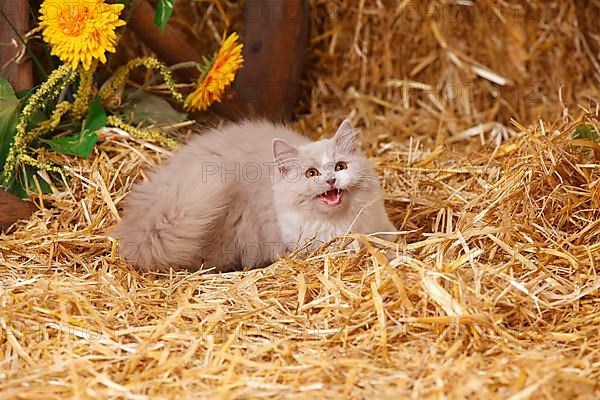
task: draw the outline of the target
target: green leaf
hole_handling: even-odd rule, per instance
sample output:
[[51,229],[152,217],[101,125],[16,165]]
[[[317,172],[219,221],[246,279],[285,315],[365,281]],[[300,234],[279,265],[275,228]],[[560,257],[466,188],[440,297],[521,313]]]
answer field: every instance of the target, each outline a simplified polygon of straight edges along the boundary
[[41,141],[48,144],[54,150],[63,154],[80,156],[86,159],[91,153],[94,146],[98,139],[96,132],[91,132],[87,129],[86,129],[78,135],[57,137],[50,139],[41,139]]
[[38,193],[37,186],[34,180],[37,180],[42,193],[47,194],[52,193],[52,190],[49,184],[41,176],[37,175],[36,171],[34,168],[27,166],[25,169],[25,177],[27,180],[27,185],[29,190],[34,193]]
[[35,110],[31,115],[28,122],[28,126],[36,126],[40,124],[41,122],[45,121],[49,118],[48,117],[45,113],[40,110]]
[[7,186],[5,188],[6,191],[22,199],[28,198],[28,194],[23,183],[21,182],[22,178],[17,178],[19,179],[13,179],[13,181]]
[[184,121],[187,117],[187,113],[182,113],[175,110],[168,101],[158,96],[146,92],[140,91],[128,96],[122,112],[135,123],[144,122],[150,122],[156,124],[170,124]]
[[202,62],[201,64],[197,64],[197,68],[201,71],[201,75],[199,78],[200,80],[204,78],[208,73],[212,67],[215,61],[218,54],[218,50],[211,55],[209,56],[202,55]]
[[4,79],[0,77],[0,171],[2,170],[7,157],[12,140],[16,132],[16,127],[19,115],[19,102],[10,83]]
[[585,139],[590,140],[596,143],[600,142],[600,137],[594,127],[590,125],[582,125],[578,126],[572,134],[572,139]]
[[33,89],[24,89],[19,91],[18,92],[17,90],[16,95],[18,99],[23,99],[28,97],[33,91]]
[[107,119],[106,113],[99,98],[95,98],[91,103],[84,123],[82,132],[78,135],[55,137],[51,139],[41,139],[41,141],[49,145],[54,150],[62,154],[79,156],[86,158],[90,155],[98,139],[96,131],[106,125]]
[[84,126],[83,125],[84,130],[88,130],[90,132],[94,132],[106,125],[107,119],[106,113],[103,107],[100,99],[97,96],[91,103],[86,118]]
[[28,196],[28,190],[34,193],[38,193],[37,186],[35,182],[36,179],[43,194],[53,193],[50,186],[44,179],[39,176],[36,176],[36,170],[30,166],[26,166],[25,169],[19,169],[14,179],[6,188],[7,191],[22,199],[27,198]]
[[168,21],[173,11],[174,4],[175,0],[158,0],[156,9],[154,21],[155,25],[159,28],[164,32]]

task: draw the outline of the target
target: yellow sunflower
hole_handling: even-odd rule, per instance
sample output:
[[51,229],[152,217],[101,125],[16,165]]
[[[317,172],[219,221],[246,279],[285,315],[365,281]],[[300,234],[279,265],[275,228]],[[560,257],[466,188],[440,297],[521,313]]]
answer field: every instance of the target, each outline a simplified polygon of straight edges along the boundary
[[43,30],[44,40],[52,46],[51,54],[58,56],[61,60],[75,69],[81,64],[85,70],[89,69],[92,61],[96,59],[103,63],[106,62],[105,51],[114,52],[117,41],[115,29],[120,26],[125,25],[124,21],[119,19],[119,15],[123,8],[124,4],[107,4],[102,0],[78,0],[68,1],[44,0],[40,9],[40,26]]
[[202,72],[198,81],[196,89],[186,98],[184,105],[185,110],[206,110],[213,102],[220,102],[223,94],[229,85],[233,82],[236,73],[241,67],[243,63],[242,51],[243,45],[238,43],[239,36],[235,33],[233,33],[224,40],[217,54],[210,59],[207,59],[201,67]]

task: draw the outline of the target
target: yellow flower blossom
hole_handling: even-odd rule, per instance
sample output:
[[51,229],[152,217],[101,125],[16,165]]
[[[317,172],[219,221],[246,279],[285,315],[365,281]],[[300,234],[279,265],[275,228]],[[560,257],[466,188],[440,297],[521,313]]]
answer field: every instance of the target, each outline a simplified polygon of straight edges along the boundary
[[217,54],[210,60],[205,60],[204,64],[201,68],[202,72],[196,88],[186,99],[184,106],[186,110],[206,110],[213,102],[220,102],[223,95],[228,86],[233,82],[236,73],[243,64],[242,49],[243,45],[238,43],[239,38],[237,33],[233,33],[224,40]]
[[81,64],[86,71],[90,68],[93,60],[98,60],[103,63],[107,62],[105,52],[115,52],[115,46],[117,42],[116,28],[126,23],[118,17],[124,6],[123,4],[107,4],[102,0],[80,0],[66,1],[44,0],[40,9],[40,26],[43,30],[44,40],[52,46],[51,54],[58,56],[62,61],[75,69]]

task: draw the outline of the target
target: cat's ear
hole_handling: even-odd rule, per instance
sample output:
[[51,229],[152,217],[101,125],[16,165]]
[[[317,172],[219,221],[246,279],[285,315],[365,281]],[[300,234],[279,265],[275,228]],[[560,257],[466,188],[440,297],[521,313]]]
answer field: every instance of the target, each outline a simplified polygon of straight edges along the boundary
[[286,142],[285,140],[277,138],[273,140],[273,151],[274,159],[281,173],[283,173],[292,166],[297,165],[298,161],[298,150]]
[[357,141],[356,132],[353,128],[350,120],[346,119],[341,123],[334,137],[334,140],[337,147],[342,150],[349,153],[355,153],[358,149],[358,145]]

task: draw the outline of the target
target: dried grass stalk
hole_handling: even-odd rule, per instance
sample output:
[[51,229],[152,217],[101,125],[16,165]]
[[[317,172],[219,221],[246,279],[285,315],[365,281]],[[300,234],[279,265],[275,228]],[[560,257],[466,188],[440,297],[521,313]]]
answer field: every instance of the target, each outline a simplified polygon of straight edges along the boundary
[[[355,248],[342,239],[325,244],[314,255],[300,252],[261,270],[218,275],[207,273],[141,274],[118,260],[106,234],[116,222],[121,205],[133,182],[162,160],[163,150],[108,132],[89,161],[60,157],[74,178],[65,181],[65,189],[35,199],[41,207],[32,219],[0,239],[0,398],[318,398],[427,398],[596,399],[600,394],[600,318],[599,289],[600,237],[598,144],[570,138],[576,125],[599,125],[595,112],[577,120],[564,110],[595,92],[593,66],[575,40],[582,29],[574,2],[557,1],[532,4],[535,20],[519,23],[525,2],[419,2],[419,20],[406,19],[414,2],[404,1],[385,5],[376,1],[317,1],[313,2],[315,28],[307,85],[313,90],[304,103],[297,128],[316,136],[350,113],[363,129],[363,144],[382,174],[389,212],[401,233],[395,244],[370,237],[356,237],[364,246]],[[477,83],[472,97],[451,103],[428,90],[450,82]],[[468,13],[478,10],[468,25],[438,17],[435,6]],[[224,22],[212,2],[189,5],[206,11],[201,23],[217,28]],[[510,94],[532,80],[537,83],[536,103]],[[220,2],[223,11],[232,4]],[[490,98],[492,88],[501,94]]]

